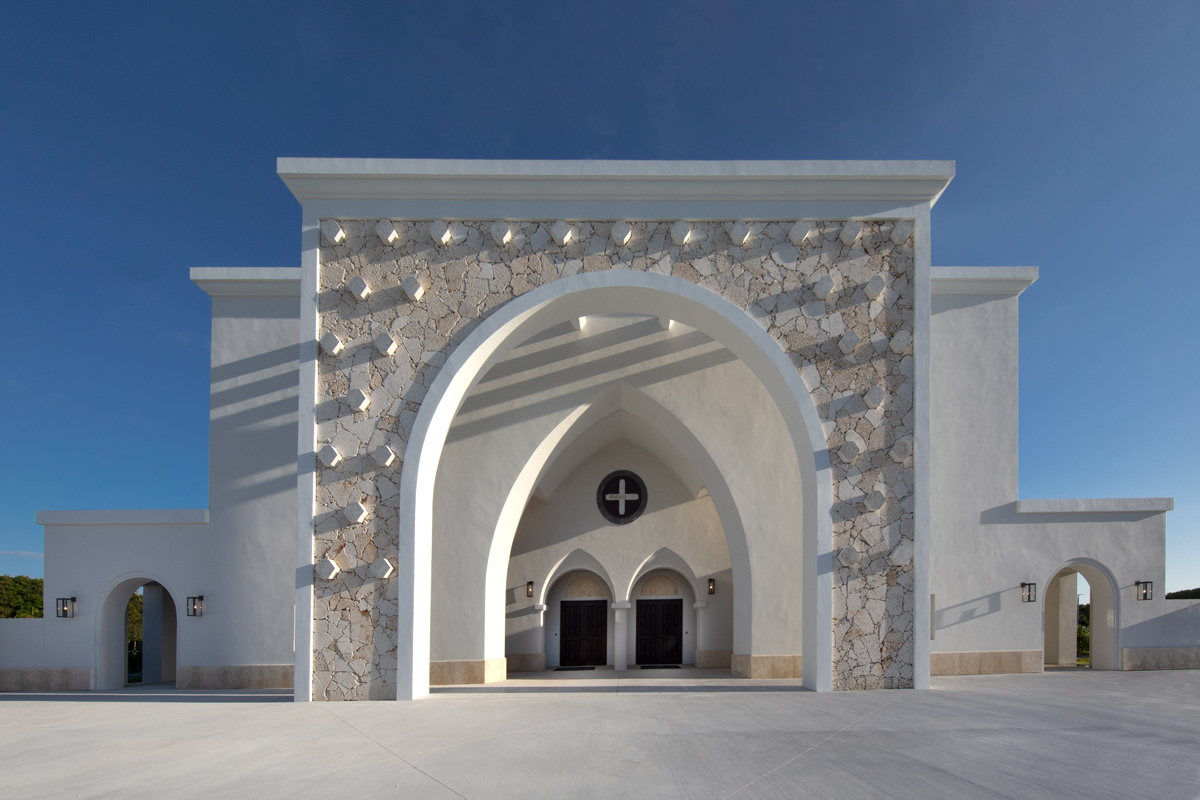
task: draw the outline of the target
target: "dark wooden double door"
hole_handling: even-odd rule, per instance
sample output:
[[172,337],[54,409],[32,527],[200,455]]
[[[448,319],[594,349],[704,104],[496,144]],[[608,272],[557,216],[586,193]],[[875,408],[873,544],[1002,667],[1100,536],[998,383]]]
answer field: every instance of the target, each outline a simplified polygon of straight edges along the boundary
[[560,628],[560,666],[605,666],[607,659],[607,632],[608,602],[603,600],[590,601],[562,601],[560,608],[561,613]]
[[636,650],[635,663],[639,665],[659,665],[680,664],[682,660],[682,599],[657,599],[653,600],[639,599],[637,603],[636,636]]

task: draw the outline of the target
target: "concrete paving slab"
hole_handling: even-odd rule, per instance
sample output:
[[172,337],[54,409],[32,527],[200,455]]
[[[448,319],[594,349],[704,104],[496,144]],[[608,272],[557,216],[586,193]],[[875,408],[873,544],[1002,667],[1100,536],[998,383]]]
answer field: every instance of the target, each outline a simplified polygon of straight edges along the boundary
[[1200,797],[1200,672],[1060,672],[1028,675],[934,678],[934,690],[815,694],[788,682],[748,681],[692,673],[673,679],[605,675],[570,679],[553,674],[445,691],[414,703],[291,703],[286,692],[197,692],[146,686],[114,693],[0,694],[0,796],[7,798],[141,796],[183,797],[268,797],[389,796],[429,798],[650,798],[909,797],[915,798]]

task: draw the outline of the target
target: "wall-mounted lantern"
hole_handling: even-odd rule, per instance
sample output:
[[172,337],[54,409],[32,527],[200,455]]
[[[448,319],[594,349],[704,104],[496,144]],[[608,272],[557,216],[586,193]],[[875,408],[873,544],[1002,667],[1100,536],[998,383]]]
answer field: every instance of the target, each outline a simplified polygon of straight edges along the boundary
[[73,618],[75,614],[76,597],[68,598],[56,598],[56,618]]
[[1153,585],[1151,581],[1135,581],[1135,599],[1139,601],[1147,600],[1151,600],[1153,596]]
[[710,578],[707,582],[707,593],[710,595],[715,595],[715,579]]
[[199,617],[203,616],[204,604],[204,596],[196,596],[194,597],[187,597],[186,604],[186,615],[190,617]]
[[528,581],[526,585],[526,596],[531,599],[534,595],[534,581]]
[[1036,602],[1037,596],[1037,588],[1036,583],[1023,583],[1020,584],[1021,588],[1021,601],[1024,603],[1031,603]]

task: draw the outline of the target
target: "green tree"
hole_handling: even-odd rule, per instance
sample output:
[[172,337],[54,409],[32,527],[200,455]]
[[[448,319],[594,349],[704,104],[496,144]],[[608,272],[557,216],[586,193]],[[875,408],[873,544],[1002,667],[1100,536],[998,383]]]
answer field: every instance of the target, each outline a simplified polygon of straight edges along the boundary
[[17,576],[0,575],[0,618],[39,618],[43,616],[43,579],[19,575]]
[[1200,587],[1197,588],[1166,593],[1165,597],[1168,599],[1200,599]]
[[127,606],[126,618],[127,632],[127,643],[141,642],[143,635],[143,594],[135,593],[131,597]]

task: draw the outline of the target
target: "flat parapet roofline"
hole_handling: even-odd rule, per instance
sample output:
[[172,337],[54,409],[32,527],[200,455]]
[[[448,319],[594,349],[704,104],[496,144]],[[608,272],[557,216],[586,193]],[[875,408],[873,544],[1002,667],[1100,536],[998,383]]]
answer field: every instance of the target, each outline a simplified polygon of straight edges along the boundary
[[350,199],[516,201],[528,200],[693,201],[792,201],[805,202],[886,201],[897,206],[935,203],[955,175],[953,161],[696,161],[350,159],[279,158],[276,170],[298,201]]

